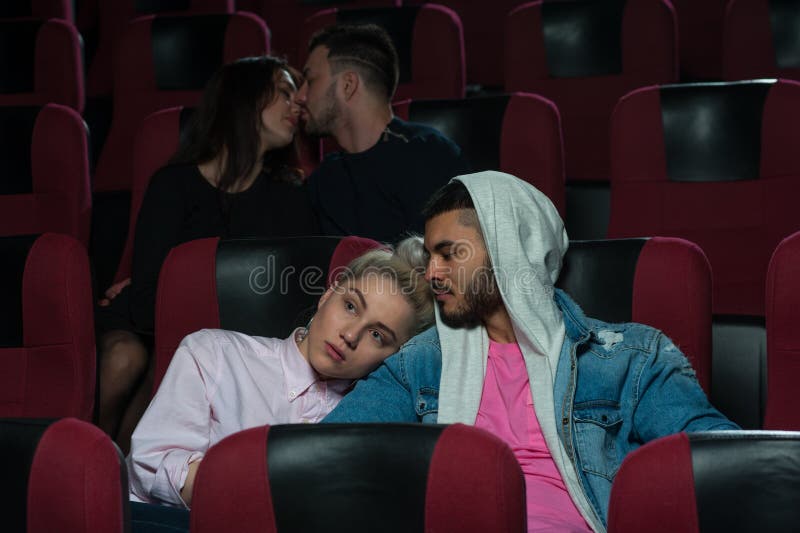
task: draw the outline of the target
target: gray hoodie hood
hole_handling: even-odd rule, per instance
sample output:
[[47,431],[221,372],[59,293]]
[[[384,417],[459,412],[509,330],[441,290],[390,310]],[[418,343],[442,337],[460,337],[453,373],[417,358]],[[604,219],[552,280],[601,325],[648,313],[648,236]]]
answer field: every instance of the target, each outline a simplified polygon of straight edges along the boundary
[[[565,327],[562,314],[554,300],[554,285],[560,273],[563,259],[568,247],[568,238],[561,218],[550,200],[533,186],[513,176],[498,172],[488,171],[453,178],[466,186],[474,204],[502,298],[513,324],[513,329],[527,368],[536,415],[549,450],[567,488],[581,514],[596,531],[604,531],[604,527],[587,500],[573,464],[567,455],[557,431],[553,390],[558,363],[565,337]],[[489,346],[489,339],[485,328],[461,329],[450,328],[441,321],[437,305],[436,318],[442,352],[442,374],[440,383],[438,422],[475,424],[482,394]]]
[[[561,313],[554,301],[554,284],[560,272],[563,258],[568,246],[568,238],[557,210],[546,196],[529,184],[513,176],[498,172],[489,171],[453,178],[466,186],[475,206],[487,249],[504,303],[513,323],[515,334],[527,364],[530,358],[544,359],[543,364],[554,377],[565,331]],[[443,423],[460,422],[474,425],[480,402],[489,344],[486,328],[453,329],[441,322],[437,309],[437,324],[442,348],[443,370],[441,383],[438,420]]]

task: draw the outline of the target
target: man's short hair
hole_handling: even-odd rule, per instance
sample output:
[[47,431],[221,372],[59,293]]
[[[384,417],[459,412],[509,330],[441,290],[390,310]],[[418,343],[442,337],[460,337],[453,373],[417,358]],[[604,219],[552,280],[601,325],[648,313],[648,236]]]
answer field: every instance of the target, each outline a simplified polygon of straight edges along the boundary
[[481,232],[476,210],[472,199],[466,186],[460,181],[453,180],[448,183],[434,192],[425,205],[422,210],[423,218],[427,221],[441,214],[452,211],[459,210],[466,210],[463,214],[459,216],[459,221],[462,225],[476,228],[480,234]]
[[362,78],[367,88],[376,94],[386,98],[387,103],[393,98],[399,79],[399,58],[390,37],[384,29],[374,24],[365,24],[361,25],[336,25],[325,28],[313,35],[309,44],[309,53],[319,46],[326,46],[329,51],[328,57],[331,67],[331,71],[335,74],[346,68],[356,70]]

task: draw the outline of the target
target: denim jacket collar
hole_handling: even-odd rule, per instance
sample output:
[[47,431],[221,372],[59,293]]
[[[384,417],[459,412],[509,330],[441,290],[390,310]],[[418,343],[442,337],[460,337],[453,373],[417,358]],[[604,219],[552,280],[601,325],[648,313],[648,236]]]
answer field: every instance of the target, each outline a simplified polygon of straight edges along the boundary
[[562,313],[564,321],[566,335],[573,344],[581,345],[589,341],[591,337],[595,334],[591,324],[591,320],[586,317],[582,309],[563,290],[556,288],[554,296],[557,304]]

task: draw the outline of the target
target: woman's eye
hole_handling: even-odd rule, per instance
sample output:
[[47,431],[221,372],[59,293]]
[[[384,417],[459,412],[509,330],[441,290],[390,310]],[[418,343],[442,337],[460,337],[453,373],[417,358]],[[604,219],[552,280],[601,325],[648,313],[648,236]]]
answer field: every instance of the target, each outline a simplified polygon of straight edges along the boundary
[[374,339],[381,344],[383,343],[383,338],[382,334],[378,331],[374,329],[371,333],[371,334],[373,338]]
[[354,312],[356,309],[355,305],[351,302],[349,301],[345,301],[345,306],[346,310],[350,312]]

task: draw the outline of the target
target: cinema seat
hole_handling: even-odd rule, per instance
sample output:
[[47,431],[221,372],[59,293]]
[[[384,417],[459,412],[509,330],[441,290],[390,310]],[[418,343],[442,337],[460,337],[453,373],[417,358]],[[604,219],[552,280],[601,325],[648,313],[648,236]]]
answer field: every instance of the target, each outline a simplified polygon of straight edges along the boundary
[[40,236],[32,235],[0,238],[0,285],[3,297],[0,301],[0,417],[74,417],[91,421],[94,400],[96,359],[89,264],[85,248],[74,238],[64,235],[47,233]]
[[563,152],[560,117],[557,109],[551,101],[536,95],[521,93],[463,99],[426,100],[415,100],[399,102],[394,105],[395,114],[402,119],[420,123],[433,127],[455,142],[461,149],[473,172],[488,170],[499,170],[516,176],[532,184],[548,196],[563,216],[565,211]]
[[243,533],[290,531],[321,531],[331,529],[352,532],[408,533],[413,532],[510,533],[526,531],[525,487],[521,470],[510,448],[498,438],[478,428],[462,425],[408,425],[398,424],[314,425],[298,424],[255,428],[231,435],[211,448],[201,463],[195,485],[191,521],[191,533],[201,533],[234,530]]
[[800,508],[796,504],[800,494],[800,432],[726,431],[688,434],[682,433],[655,440],[634,451],[625,458],[614,480],[611,492],[608,517],[608,533],[672,533],[676,532],[689,533],[733,531],[745,532],[766,531],[778,533],[796,531],[800,515]]
[[122,454],[108,436],[95,426],[73,418],[57,419],[0,419],[0,469],[3,473],[3,482],[0,486],[0,509],[3,531],[9,533],[121,533],[130,531],[127,471]]

